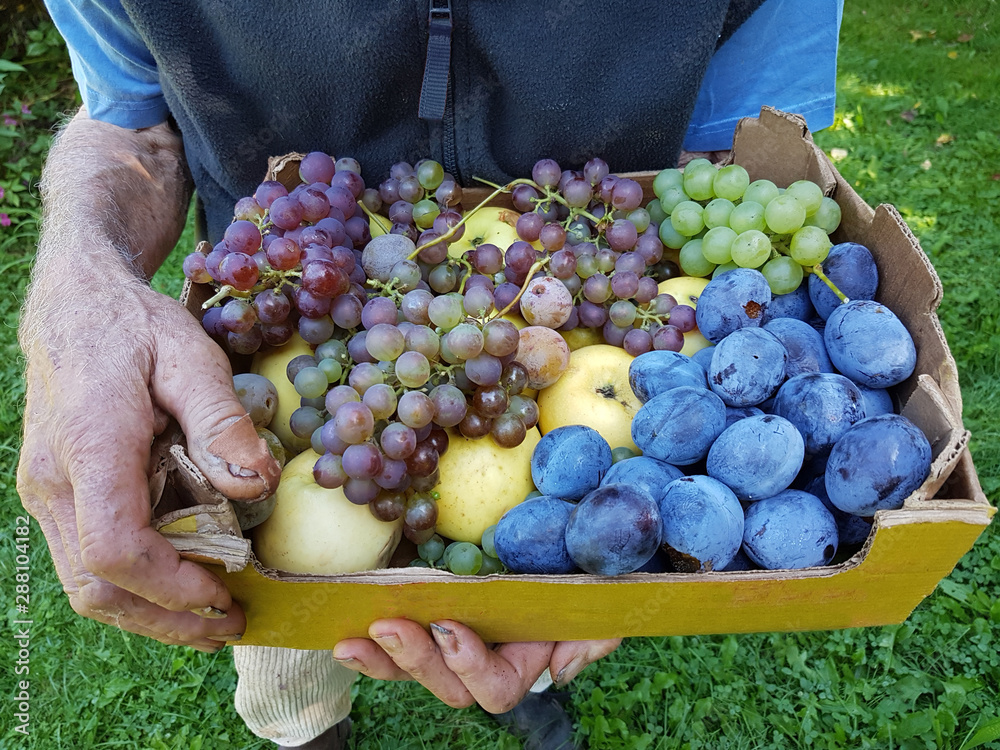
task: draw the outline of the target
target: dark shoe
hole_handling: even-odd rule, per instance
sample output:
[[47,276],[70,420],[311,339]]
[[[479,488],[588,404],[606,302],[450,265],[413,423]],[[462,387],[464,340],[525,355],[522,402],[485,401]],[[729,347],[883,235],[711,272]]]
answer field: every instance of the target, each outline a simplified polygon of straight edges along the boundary
[[522,701],[510,711],[500,714],[490,714],[494,719],[512,735],[522,740],[524,750],[577,750],[577,746],[573,743],[573,725],[562,704],[570,698],[569,694],[548,690],[538,693],[528,693]]
[[350,736],[352,723],[349,716],[340,722],[334,725],[320,735],[303,745],[292,748],[284,746],[278,746],[278,750],[345,750],[347,746],[347,740]]

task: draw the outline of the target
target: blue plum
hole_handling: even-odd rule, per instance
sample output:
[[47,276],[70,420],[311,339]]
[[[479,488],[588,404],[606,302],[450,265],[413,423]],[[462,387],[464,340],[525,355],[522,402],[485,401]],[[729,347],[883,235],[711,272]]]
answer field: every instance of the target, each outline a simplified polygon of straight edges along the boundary
[[804,440],[792,423],[782,417],[771,414],[744,418],[733,424],[720,434],[709,450],[706,465],[707,475],[729,486],[740,500],[754,501],[774,495],[790,486],[802,466],[804,455]]
[[792,318],[807,322],[817,313],[811,301],[807,283],[801,283],[795,291],[782,295],[774,295],[764,313],[764,325],[773,320],[780,318]]
[[874,388],[870,388],[864,385],[856,384],[862,395],[865,414],[866,417],[876,416],[880,414],[895,413],[896,411],[892,396],[886,389]]
[[709,386],[723,401],[728,406],[742,407],[757,405],[774,395],[785,378],[787,354],[782,344],[775,336],[760,328],[745,328],[732,332],[716,346],[709,372]]
[[735,422],[750,416],[761,416],[765,414],[763,410],[755,406],[745,407],[732,407],[726,406],[726,427],[730,426]]
[[836,308],[828,318],[824,334],[824,340],[830,359],[839,372],[853,380],[870,388],[887,388],[899,384],[913,373],[916,361],[915,345],[905,326],[889,308],[875,301],[854,300]]
[[683,472],[675,466],[648,456],[637,456],[619,462],[613,465],[605,475],[602,481],[602,485],[617,483],[624,483],[639,487],[647,491],[658,501],[666,486],[672,481],[683,476]]
[[753,269],[738,268],[712,279],[701,293],[696,310],[696,324],[701,333],[711,342],[718,343],[735,330],[762,325],[764,313],[772,297],[769,285],[762,273]]
[[497,556],[506,567],[517,573],[556,574],[573,572],[577,568],[566,548],[565,531],[571,513],[575,505],[557,498],[540,496],[522,502],[507,511],[498,522],[494,533],[493,542]]
[[544,495],[550,495],[565,500],[578,500],[600,485],[602,478],[612,464],[611,448],[605,439],[593,428],[580,425],[567,425],[552,430],[542,437],[534,449],[531,459],[531,475],[537,489]]
[[787,352],[786,377],[791,378],[804,372],[824,372],[833,373],[834,369],[826,350],[822,335],[806,322],[791,318],[777,318],[765,324],[762,328],[776,337],[782,344]]
[[746,509],[743,542],[743,549],[754,563],[766,569],[798,569],[829,564],[835,554],[839,543],[837,525],[833,516],[818,497],[800,490],[788,490],[755,503]]
[[692,360],[696,362],[703,367],[707,373],[715,347],[714,345],[710,345],[698,350],[698,351],[691,355]]
[[642,406],[633,419],[631,427],[632,438],[638,448],[646,455],[677,466],[684,466],[695,463],[706,455],[712,443],[725,428],[726,420],[725,403],[714,393],[706,389],[689,386],[680,386],[652,399]]
[[799,430],[805,441],[805,451],[807,456],[828,454],[837,440],[854,424],[865,418],[862,393],[850,379],[838,374],[813,372],[798,375],[785,382],[778,391],[771,412],[787,419]]
[[825,484],[829,499],[837,507],[846,512],[867,517],[879,510],[890,510],[902,507],[903,501],[924,482],[930,471],[932,452],[929,442],[920,429],[904,416],[892,414],[882,414],[859,421],[841,437],[833,447],[826,467]]
[[872,519],[844,512],[835,506],[830,500],[826,491],[824,475],[819,475],[805,485],[803,490],[819,498],[833,515],[837,525],[840,547],[860,546],[868,539],[872,526]]
[[648,562],[660,545],[661,519],[657,504],[651,495],[643,489],[620,483],[603,486],[587,494],[574,508],[567,524],[565,538],[567,550],[577,566],[589,573],[613,576],[633,572]]
[[[874,299],[878,284],[878,271],[872,255],[865,246],[852,242],[844,242],[832,247],[828,256],[822,263],[823,272],[849,300],[870,300]],[[812,273],[807,282],[810,298],[819,316],[825,319],[841,304],[840,300],[822,279]]]
[[631,363],[629,369],[629,383],[638,400],[643,403],[672,388],[680,386],[708,387],[706,371],[702,366],[686,355],[666,350],[652,350],[636,357]]
[[661,542],[676,570],[680,572],[701,572],[721,569],[731,562],[742,542],[744,521],[743,510],[735,494],[724,484],[707,476],[688,476],[675,480],[668,485],[659,501],[662,529]]

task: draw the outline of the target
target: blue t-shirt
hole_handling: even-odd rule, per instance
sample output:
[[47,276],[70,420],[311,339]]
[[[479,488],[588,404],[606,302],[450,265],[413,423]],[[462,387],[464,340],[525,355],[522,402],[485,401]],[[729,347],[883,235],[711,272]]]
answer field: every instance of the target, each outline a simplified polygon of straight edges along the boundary
[[[757,115],[762,104],[805,116],[809,128],[815,132],[833,123],[835,99],[836,59],[843,0],[767,0],[714,55],[703,80],[683,146],[692,152],[730,149],[734,129],[739,118]],[[170,113],[160,87],[155,60],[117,0],[45,0],[54,22],[66,40],[75,78],[90,117],[133,130],[164,122]]]

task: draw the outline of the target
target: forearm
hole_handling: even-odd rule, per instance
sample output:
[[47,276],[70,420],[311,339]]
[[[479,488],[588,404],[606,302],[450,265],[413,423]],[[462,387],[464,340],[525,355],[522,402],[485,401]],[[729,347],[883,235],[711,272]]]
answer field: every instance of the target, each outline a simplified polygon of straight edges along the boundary
[[[33,331],[40,326],[48,332],[58,323],[52,316],[65,317],[66,304],[96,301],[112,315],[117,295],[115,290],[145,283],[174,246],[184,225],[191,189],[180,138],[165,124],[135,132],[90,119],[82,109],[55,139],[42,176],[43,220],[33,279],[22,321],[22,346],[36,338]],[[93,293],[105,297],[101,300],[83,300],[80,296]]]

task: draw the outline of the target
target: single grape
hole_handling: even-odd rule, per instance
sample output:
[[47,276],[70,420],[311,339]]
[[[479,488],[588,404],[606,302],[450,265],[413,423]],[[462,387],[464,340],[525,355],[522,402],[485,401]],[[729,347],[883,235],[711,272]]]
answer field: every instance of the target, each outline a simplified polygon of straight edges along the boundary
[[790,293],[796,290],[801,283],[804,275],[802,266],[790,257],[782,255],[767,261],[760,270],[767,280],[773,295],[781,295]]
[[515,354],[518,349],[520,339],[517,327],[509,321],[499,318],[495,318],[487,323],[483,328],[483,350],[493,356],[502,358]]
[[814,214],[808,215],[805,223],[808,226],[816,226],[824,230],[827,234],[831,234],[839,227],[842,216],[840,207],[834,199],[824,196],[820,206]]
[[382,449],[387,457],[399,460],[404,459],[412,453],[417,444],[416,433],[412,428],[400,422],[392,422],[385,427],[380,435],[379,442]]
[[732,245],[737,236],[736,232],[728,226],[716,226],[707,231],[701,240],[701,251],[707,261],[716,265],[730,262],[732,258]]
[[808,180],[800,180],[792,183],[786,188],[785,195],[793,195],[805,209],[807,217],[813,215],[820,207],[824,197],[821,188],[816,184]]
[[714,188],[714,180],[717,174],[717,168],[707,159],[699,158],[691,160],[683,169],[683,189],[692,200],[699,201],[706,201],[715,197]]
[[342,440],[350,445],[358,444],[369,439],[374,434],[374,417],[371,410],[361,402],[348,402],[341,405],[334,416],[334,428],[337,436]]
[[515,395],[510,397],[509,404],[506,411],[519,417],[524,424],[526,429],[530,429],[537,424],[539,417],[539,408],[535,400],[522,395]]
[[501,448],[512,448],[518,446],[524,441],[527,431],[525,425],[519,416],[508,412],[502,414],[493,421],[490,434],[492,438]]
[[225,330],[235,333],[244,333],[250,331],[257,321],[257,316],[251,304],[245,300],[233,297],[222,306],[219,323]]
[[637,312],[636,306],[631,302],[627,300],[618,300],[611,305],[609,312],[609,319],[614,325],[623,328],[633,325]]
[[442,559],[445,549],[445,545],[441,537],[436,533],[431,539],[417,547],[417,551],[420,558],[425,561],[432,564]]
[[832,246],[830,239],[824,230],[818,227],[810,226],[804,226],[793,234],[790,244],[790,255],[798,263],[804,266],[810,266],[824,262]]
[[295,377],[293,384],[296,392],[303,398],[317,398],[325,395],[329,384],[326,374],[318,367],[306,367],[298,372]]
[[740,234],[734,239],[732,247],[732,258],[734,263],[743,268],[758,268],[769,259],[772,249],[770,240],[764,232],[756,230],[749,230]]
[[439,455],[435,449],[430,445],[424,442],[419,442],[414,450],[405,460],[409,474],[413,477],[426,477],[430,475],[437,469],[439,460]]
[[666,189],[671,187],[678,188],[682,188],[684,179],[683,173],[678,169],[670,168],[659,171],[653,180],[653,192],[658,198],[662,196]]
[[289,418],[289,427],[291,432],[297,437],[304,439],[309,439],[314,431],[318,428],[322,427],[324,423],[323,417],[319,411],[313,407],[307,406],[301,406],[293,411]]
[[734,202],[742,198],[746,189],[750,183],[749,175],[744,167],[734,164],[719,169],[713,180],[713,190],[718,197],[727,199]]
[[369,501],[369,509],[375,518],[385,522],[390,522],[395,521],[402,517],[405,507],[405,497],[404,493],[389,491],[381,491],[373,500]]
[[688,200],[678,203],[671,213],[670,224],[677,233],[686,237],[692,237],[699,233],[704,227],[704,210],[701,205],[693,201]]
[[483,351],[484,339],[483,332],[475,325],[471,323],[460,323],[449,331],[444,337],[448,347],[459,360],[466,360],[477,356]]
[[313,469],[313,477],[318,485],[327,489],[334,489],[342,486],[348,477],[342,466],[341,456],[326,452],[317,459]]
[[715,266],[703,253],[703,239],[691,239],[681,248],[679,256],[679,261],[681,269],[689,276],[703,277],[707,276],[711,273]]
[[344,471],[350,478],[366,480],[373,479],[383,470],[383,457],[378,448],[370,443],[365,442],[357,444],[350,444],[345,450],[342,457],[342,466]]
[[428,305],[427,311],[429,319],[437,326],[447,331],[451,330],[461,323],[465,316],[463,298],[458,295],[445,294],[433,298]]
[[378,383],[368,388],[365,392],[362,398],[362,402],[370,409],[375,420],[384,420],[390,418],[395,412],[397,401],[396,395],[392,387],[383,383]]
[[385,380],[385,375],[377,364],[370,362],[360,362],[353,366],[350,371],[348,377],[348,384],[352,388],[363,398],[369,388],[379,384],[383,384]]
[[729,217],[729,226],[738,234],[752,230],[763,231],[766,227],[763,205],[754,201],[745,200],[734,208]]
[[415,429],[429,425],[433,419],[434,413],[434,404],[427,395],[419,391],[408,391],[399,398],[397,408],[397,416],[403,424]]
[[802,227],[806,217],[806,209],[793,195],[786,192],[771,200],[765,207],[765,221],[769,229],[776,234],[790,234]]
[[651,335],[646,330],[634,328],[626,332],[622,345],[626,352],[635,357],[640,355],[653,349],[653,344]]
[[720,198],[716,198],[711,201],[705,206],[704,217],[706,228],[710,229],[714,227],[729,227],[729,218],[735,207],[734,203],[726,199]]
[[449,546],[445,559],[445,564],[453,574],[466,576],[478,574],[482,566],[483,558],[482,551],[474,544],[467,542],[460,542]]

